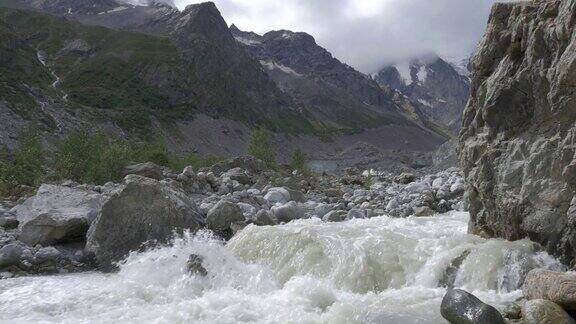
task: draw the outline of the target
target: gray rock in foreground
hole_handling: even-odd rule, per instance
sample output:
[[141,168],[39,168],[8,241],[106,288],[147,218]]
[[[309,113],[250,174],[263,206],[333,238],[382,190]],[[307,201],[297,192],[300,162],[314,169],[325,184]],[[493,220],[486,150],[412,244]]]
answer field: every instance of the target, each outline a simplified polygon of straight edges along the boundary
[[450,289],[444,297],[441,306],[441,314],[446,320],[452,324],[504,324],[505,322],[501,314],[493,307],[484,303],[473,295],[465,291],[457,289]]
[[88,190],[63,186],[49,185],[45,184],[39,188],[36,195],[28,199],[22,204],[15,207],[11,211],[19,221],[21,232],[19,236],[19,240],[31,246],[38,244],[45,246],[65,241],[79,240],[84,241],[86,233],[91,222],[96,218],[106,198],[95,192]]
[[114,264],[124,259],[130,251],[142,250],[144,243],[151,242],[164,243],[170,240],[175,232],[181,232],[185,230],[197,231],[205,221],[196,206],[185,193],[174,189],[162,182],[140,176],[130,175],[124,180],[124,187],[116,192],[104,205],[101,212],[90,228],[88,235],[87,250],[95,255],[97,261],[102,270],[109,271],[115,268]]
[[529,272],[524,282],[523,290],[524,294],[527,299],[545,299],[553,302],[572,312],[576,312],[576,274],[574,273],[555,272],[542,269],[536,269]]
[[541,299],[537,299],[533,300],[527,301],[522,305],[523,323],[528,324],[576,324],[576,321],[558,305],[550,301]]

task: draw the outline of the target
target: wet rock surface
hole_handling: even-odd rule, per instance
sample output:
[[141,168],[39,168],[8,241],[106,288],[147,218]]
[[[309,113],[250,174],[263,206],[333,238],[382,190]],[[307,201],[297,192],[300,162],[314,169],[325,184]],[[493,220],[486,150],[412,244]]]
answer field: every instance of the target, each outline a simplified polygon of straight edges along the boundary
[[502,324],[506,323],[498,310],[491,306],[484,303],[479,299],[473,295],[465,291],[457,289],[453,289],[448,291],[443,300],[441,306],[441,314],[446,320],[452,324]]

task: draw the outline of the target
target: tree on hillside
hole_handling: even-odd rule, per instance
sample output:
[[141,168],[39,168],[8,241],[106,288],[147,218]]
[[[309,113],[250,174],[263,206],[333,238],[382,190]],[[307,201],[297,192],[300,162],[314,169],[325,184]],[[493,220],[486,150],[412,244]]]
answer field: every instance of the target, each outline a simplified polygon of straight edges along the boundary
[[305,153],[299,148],[297,148],[293,154],[291,162],[291,165],[292,169],[296,170],[303,174],[308,174],[310,170],[308,168],[307,163],[307,159]]
[[266,129],[260,128],[254,130],[251,135],[248,149],[248,153],[254,157],[261,160],[269,167],[275,167],[276,163],[275,156],[275,151],[271,141],[271,137],[269,132]]

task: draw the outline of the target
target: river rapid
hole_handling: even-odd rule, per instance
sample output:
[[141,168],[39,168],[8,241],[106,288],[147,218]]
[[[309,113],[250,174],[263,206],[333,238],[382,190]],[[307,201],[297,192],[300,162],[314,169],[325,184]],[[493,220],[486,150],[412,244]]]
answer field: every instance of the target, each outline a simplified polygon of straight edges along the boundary
[[[140,253],[133,253],[121,264],[120,271],[114,274],[90,273],[9,279],[0,281],[0,323],[11,323],[276,323],[444,323],[440,313],[440,304],[446,288],[439,287],[452,261],[464,254],[469,254],[453,274],[454,285],[471,292],[487,303],[500,307],[523,296],[518,287],[527,271],[535,267],[562,269],[561,265],[546,253],[535,251],[534,244],[527,240],[512,242],[485,239],[467,234],[468,213],[453,212],[448,214],[422,218],[390,218],[385,216],[368,219],[358,219],[340,223],[325,223],[317,219],[295,221],[286,225],[266,227],[249,226],[226,244],[204,232],[175,239],[171,245]],[[201,255],[209,275],[205,277],[188,275],[185,265],[191,252]]]

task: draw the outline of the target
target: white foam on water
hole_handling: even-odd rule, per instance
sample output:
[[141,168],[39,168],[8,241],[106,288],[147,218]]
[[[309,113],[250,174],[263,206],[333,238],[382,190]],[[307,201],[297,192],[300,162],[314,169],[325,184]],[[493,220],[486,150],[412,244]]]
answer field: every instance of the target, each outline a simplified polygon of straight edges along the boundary
[[[226,245],[206,233],[176,239],[172,245],[141,253],[133,253],[122,263],[120,272],[113,274],[89,273],[59,276],[18,278],[0,281],[0,323],[111,323],[371,323],[444,323],[439,313],[440,302],[447,289],[437,286],[450,262],[468,250],[470,254],[463,262],[456,278],[456,285],[469,290],[486,302],[499,307],[522,296],[513,284],[526,268],[515,264],[554,268],[561,267],[554,259],[542,252],[536,252],[530,241],[507,242],[499,240],[486,240],[466,233],[468,215],[464,213],[451,213],[432,217],[399,219],[384,217],[338,223],[323,223],[318,219],[296,221],[286,225],[270,227],[249,226]],[[191,253],[202,255],[209,277],[190,276],[186,271],[186,262]]]

